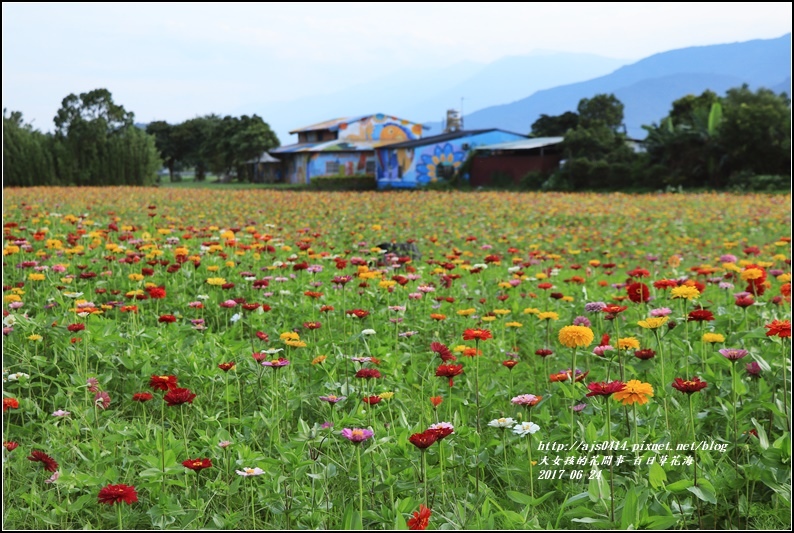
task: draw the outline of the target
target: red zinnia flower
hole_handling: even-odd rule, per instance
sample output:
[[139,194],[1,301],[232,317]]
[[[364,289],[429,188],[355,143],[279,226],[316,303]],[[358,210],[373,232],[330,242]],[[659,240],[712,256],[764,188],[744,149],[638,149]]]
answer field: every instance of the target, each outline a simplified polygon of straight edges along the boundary
[[665,290],[669,288],[673,288],[678,286],[678,282],[674,280],[665,279],[659,280],[654,282],[653,285],[656,289]]
[[609,396],[616,392],[621,391],[624,387],[624,383],[616,380],[608,383],[606,382],[592,382],[587,385],[590,392],[586,395],[587,397],[598,396]]
[[648,287],[643,283],[636,282],[628,285],[627,288],[628,297],[631,301],[635,303],[639,303],[648,302],[650,299],[650,292]]
[[630,271],[627,273],[630,277],[637,278],[644,277],[648,277],[650,276],[650,272],[648,270],[640,268],[634,268],[636,269]]
[[376,369],[368,369],[364,368],[355,373],[355,377],[358,378],[368,379],[375,378],[380,378],[381,376],[380,372]]
[[368,404],[369,405],[375,405],[381,401],[383,399],[379,396],[375,395],[371,396],[362,398],[363,402]]
[[71,332],[76,332],[80,331],[85,330],[85,325],[81,323],[74,323],[76,324],[71,324],[67,326],[67,330]]
[[137,493],[134,487],[123,484],[113,485],[112,484],[104,487],[98,492],[98,503],[102,503],[110,505],[123,502],[129,504],[138,502]]
[[714,316],[712,312],[708,310],[704,309],[696,309],[689,313],[687,321],[695,321],[699,322],[706,321],[714,321]]
[[175,406],[187,403],[192,403],[196,395],[186,388],[174,388],[164,395],[164,399],[169,406]]
[[173,315],[167,314],[165,315],[161,315],[158,320],[158,322],[163,323],[172,323],[176,322],[177,318]]
[[303,327],[309,330],[313,330],[320,329],[321,327],[321,323],[319,322],[314,321],[310,322],[305,322],[303,323]]
[[45,453],[35,449],[27,459],[34,462],[40,462],[44,463],[44,467],[47,471],[54,472],[58,471],[58,463],[52,458]]
[[457,359],[451,351],[447,346],[441,343],[437,342],[432,342],[430,348],[432,352],[438,353],[442,360],[442,362],[453,361]]
[[163,391],[176,389],[177,383],[177,377],[172,375],[152,375],[150,381],[149,386],[154,389]]
[[10,398],[3,398],[3,412],[5,412],[9,409],[18,409],[19,407],[19,403],[17,399],[16,398],[12,398],[8,397]]
[[492,334],[489,330],[481,329],[466,329],[463,334],[463,340],[486,340],[492,338]]
[[538,286],[537,287],[544,290],[553,288],[553,284],[546,282],[545,282],[538,284]]
[[235,367],[236,363],[234,362],[229,362],[225,363],[222,363],[218,365],[219,368],[225,372],[227,372],[233,368]]
[[3,443],[3,446],[9,453],[18,447],[18,443],[14,441],[7,441]]
[[601,310],[602,312],[610,314],[615,315],[629,308],[626,306],[622,306],[615,304],[609,304]]
[[132,398],[133,401],[142,402],[146,402],[152,399],[153,399],[153,395],[150,393],[146,392],[142,392],[140,393],[135,393]]
[[647,360],[655,357],[655,351],[651,349],[641,349],[635,351],[634,356],[642,360]]
[[369,315],[369,312],[365,310],[359,309],[352,309],[354,310],[350,310],[346,311],[346,314],[358,318],[363,318]]
[[735,303],[738,307],[745,308],[751,306],[755,303],[753,297],[748,295],[749,296],[741,296],[743,297],[736,298]]
[[707,382],[701,381],[699,377],[695,376],[690,380],[684,380],[681,378],[675,378],[674,382],[672,383],[672,387],[682,392],[687,394],[691,394],[699,391],[707,387]]
[[413,513],[413,517],[408,520],[407,524],[410,530],[425,530],[429,524],[429,519],[432,513],[431,510],[426,507],[422,504],[420,504],[419,511]]
[[183,466],[189,469],[196,471],[197,473],[204,469],[212,467],[212,461],[208,458],[204,458],[202,459],[189,459],[182,462]]
[[542,348],[535,351],[535,354],[540,356],[542,357],[546,357],[553,354],[553,351],[549,349],[545,348]]
[[329,312],[334,310],[334,307],[329,305],[324,305],[320,307],[320,312]]
[[517,365],[519,361],[511,359],[510,360],[506,360],[502,362],[502,365],[506,367],[511,370]]
[[423,450],[435,443],[438,438],[438,434],[434,431],[431,430],[420,433],[413,434],[409,437],[409,441],[413,444],[419,449]]
[[434,410],[435,409],[443,402],[443,398],[440,396],[432,396],[434,397],[430,397],[430,401],[433,406]]
[[768,331],[766,332],[766,336],[777,336],[783,338],[787,337],[790,338],[791,336],[791,325],[790,320],[774,320],[773,322],[764,326]]
[[438,377],[445,377],[449,378],[449,386],[452,387],[453,385],[453,378],[463,373],[463,364],[455,365],[447,365],[441,364],[437,369],[435,375]]
[[267,342],[269,342],[269,335],[261,331],[257,331],[256,334],[257,337],[261,340]]
[[166,297],[166,292],[165,288],[161,287],[153,287],[146,290],[150,298],[155,299],[161,299]]

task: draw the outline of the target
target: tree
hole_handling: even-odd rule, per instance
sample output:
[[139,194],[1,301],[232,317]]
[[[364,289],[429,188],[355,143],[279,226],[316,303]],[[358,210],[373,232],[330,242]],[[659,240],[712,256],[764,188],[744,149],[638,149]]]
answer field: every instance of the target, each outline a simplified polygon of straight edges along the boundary
[[791,100],[783,93],[777,95],[769,89],[761,88],[754,92],[745,84],[741,87],[728,90],[723,100],[724,111],[720,135],[720,141],[726,157],[726,164],[729,174],[752,174],[790,175],[791,163]]
[[530,137],[553,137],[564,136],[568,131],[577,127],[579,123],[579,114],[568,111],[558,116],[550,116],[543,113],[531,126]]
[[53,154],[53,140],[51,135],[47,135],[33,129],[31,125],[25,123],[21,112],[13,111],[9,114],[3,108],[3,178],[4,186],[19,186],[56,185],[58,181]]
[[126,111],[123,107],[115,104],[109,91],[103,88],[80,94],[78,98],[74,93],[69,95],[63,99],[62,105],[54,119],[57,133],[63,136],[68,135],[72,128],[82,123],[91,123],[103,129],[105,133],[111,133],[133,125],[134,113]]
[[183,160],[188,149],[180,135],[177,126],[173,126],[164,121],[155,121],[148,124],[146,128],[146,132],[153,136],[155,141],[155,145],[169,171],[169,180],[172,182],[176,181],[174,172],[177,164]]
[[615,131],[623,124],[624,112],[624,105],[612,94],[597,94],[593,98],[580,100],[577,109],[579,116],[579,125],[588,128],[601,124]]

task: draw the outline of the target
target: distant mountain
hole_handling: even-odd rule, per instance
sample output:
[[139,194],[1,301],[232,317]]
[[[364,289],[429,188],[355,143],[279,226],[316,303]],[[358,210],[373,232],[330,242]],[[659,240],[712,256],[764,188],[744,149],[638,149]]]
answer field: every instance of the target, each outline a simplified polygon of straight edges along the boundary
[[[687,94],[699,94],[708,88],[722,95],[726,89],[746,83],[753,89],[760,87],[782,87],[781,79],[791,76],[791,33],[776,39],[756,40],[740,43],[685,48],[657,54],[620,68],[610,74],[586,81],[538,91],[528,97],[509,104],[490,107],[464,115],[464,127],[473,129],[494,127],[523,133],[529,131],[532,123],[542,114],[554,115],[569,111],[575,111],[580,99],[589,98],[599,93],[613,93],[625,104],[625,122],[630,136],[645,137],[641,125],[657,122],[669,112],[672,101]],[[776,89],[776,93],[785,90],[790,93],[790,88]]]
[[774,91],[777,94],[784,92],[791,98],[792,91],[791,88],[791,77],[787,77],[785,80],[780,83],[770,87],[770,89]]
[[[536,52],[523,56],[506,57],[489,64],[466,62],[438,68],[403,70],[371,82],[312,97],[302,98],[294,101],[264,104],[254,103],[235,109],[234,114],[259,114],[271,127],[284,145],[296,141],[287,134],[290,130],[332,118],[363,115],[375,112],[381,112],[418,122],[443,119],[447,109],[461,107],[461,97],[466,112],[514,100],[532,92],[605,74],[629,61],[592,55],[555,52]],[[440,133],[440,129],[434,128],[430,133]]]

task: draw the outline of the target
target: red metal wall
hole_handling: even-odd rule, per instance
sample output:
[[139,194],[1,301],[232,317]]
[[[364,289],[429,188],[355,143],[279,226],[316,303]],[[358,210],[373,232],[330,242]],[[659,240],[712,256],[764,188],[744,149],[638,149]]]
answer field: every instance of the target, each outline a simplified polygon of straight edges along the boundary
[[478,155],[473,158],[470,174],[470,185],[475,186],[490,186],[493,173],[503,173],[511,175],[515,184],[519,184],[520,180],[530,171],[539,171],[551,173],[558,168],[562,156],[558,154],[534,155],[510,154],[500,154],[487,156]]

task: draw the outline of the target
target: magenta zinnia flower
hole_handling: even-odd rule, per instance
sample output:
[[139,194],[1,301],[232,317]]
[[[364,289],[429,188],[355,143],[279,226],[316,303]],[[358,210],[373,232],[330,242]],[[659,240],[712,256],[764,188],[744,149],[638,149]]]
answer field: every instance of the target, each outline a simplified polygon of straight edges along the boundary
[[347,439],[355,444],[358,444],[374,436],[374,432],[368,429],[355,428],[351,429],[349,428],[345,428],[341,431],[341,435]]
[[738,360],[748,355],[748,351],[743,349],[726,348],[724,349],[720,349],[719,353],[728,359],[733,362]]

